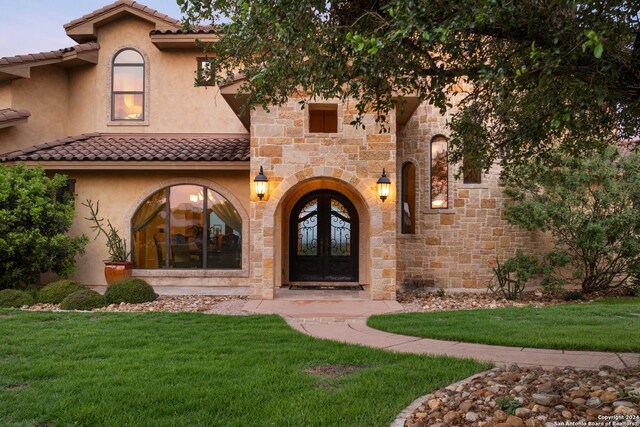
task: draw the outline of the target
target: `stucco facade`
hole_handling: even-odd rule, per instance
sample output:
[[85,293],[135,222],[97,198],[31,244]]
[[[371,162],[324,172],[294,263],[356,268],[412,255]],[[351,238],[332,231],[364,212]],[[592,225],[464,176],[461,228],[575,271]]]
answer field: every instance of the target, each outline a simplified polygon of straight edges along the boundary
[[[240,242],[238,265],[233,269],[179,268],[169,263],[170,230],[160,230],[167,239],[166,256],[158,252],[158,268],[135,268],[133,275],[149,281],[160,294],[242,294],[257,298],[275,298],[279,288],[288,285],[363,285],[372,299],[394,299],[399,285],[416,278],[435,288],[484,289],[496,259],[503,259],[522,246],[534,251],[544,243],[543,237],[508,226],[503,216],[504,199],[497,182],[498,170],[482,175],[482,184],[464,184],[455,178],[456,164],[448,167],[448,208],[430,208],[430,142],[437,134],[446,137],[446,118],[430,106],[414,104],[403,116],[392,117],[382,133],[370,114],[364,118],[365,128],[349,125],[356,115],[354,103],[332,100],[312,101],[302,110],[296,94],[283,106],[255,109],[247,116],[238,117],[237,87],[194,86],[198,58],[205,56],[195,43],[196,38],[215,39],[214,33],[182,34],[176,21],[121,0],[65,26],[68,35],[81,44],[63,52],[53,52],[46,58],[0,60],[0,111],[26,110],[32,115],[18,124],[0,122],[0,152],[5,163],[39,164],[52,173],[62,172],[75,181],[76,217],[70,233],[91,235],[84,199],[100,200],[101,211],[131,244],[135,212],[153,195],[169,186],[194,185],[217,192],[232,205],[242,226],[233,231]],[[114,120],[112,115],[114,59],[123,50],[136,51],[144,60],[143,120]],[[75,279],[95,288],[105,287],[102,262],[108,255],[103,239],[91,240],[84,257],[78,258]],[[229,140],[246,137],[250,158],[189,157],[188,149],[196,137],[217,142]],[[349,272],[335,276],[320,273],[317,279],[300,281],[300,254],[311,244],[327,267],[340,255],[351,260]],[[408,161],[416,167],[415,233],[402,233],[401,169]],[[303,241],[296,221],[311,210],[301,210],[300,202],[309,199],[320,224],[335,230],[338,222],[348,222],[341,243],[315,229],[314,239]],[[178,153],[140,153],[147,141],[143,136],[165,142],[172,137],[187,145]],[[332,112],[327,116],[336,121],[330,131],[313,129],[311,111],[315,107]],[[130,142],[125,158],[96,142],[120,138]],[[260,199],[253,189],[253,178],[262,167],[269,182],[266,194]],[[384,202],[379,198],[376,182],[384,170],[392,183],[390,195]],[[323,197],[331,202],[331,210],[320,212]],[[64,137],[95,133],[97,139]]]

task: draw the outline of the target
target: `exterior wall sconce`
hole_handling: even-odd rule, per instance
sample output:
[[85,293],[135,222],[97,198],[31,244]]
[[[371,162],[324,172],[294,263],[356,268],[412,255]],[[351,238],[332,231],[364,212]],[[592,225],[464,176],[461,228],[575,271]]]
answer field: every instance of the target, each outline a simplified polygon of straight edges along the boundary
[[386,175],[385,169],[383,167],[383,172],[381,177],[377,181],[378,190],[378,194],[382,202],[384,203],[390,193],[391,181]]
[[254,183],[256,195],[257,195],[261,201],[266,194],[268,178],[264,174],[263,168],[264,167],[260,166],[260,170],[258,175],[254,179]]

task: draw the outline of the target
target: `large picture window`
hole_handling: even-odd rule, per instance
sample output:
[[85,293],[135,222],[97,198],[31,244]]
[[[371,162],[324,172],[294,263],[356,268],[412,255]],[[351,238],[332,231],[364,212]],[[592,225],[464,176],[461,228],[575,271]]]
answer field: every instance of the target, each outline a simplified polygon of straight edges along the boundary
[[126,49],[119,52],[115,57],[113,61],[112,80],[112,120],[140,121],[144,121],[144,84],[145,65],[143,57],[140,53],[132,49]]
[[242,220],[234,206],[225,198],[215,191],[205,187],[196,185],[177,185],[162,189],[151,196],[139,207],[132,219],[133,262],[135,268],[150,269],[241,269],[241,248]]
[[448,144],[446,139],[441,136],[436,136],[431,142],[431,168],[430,181],[431,209],[444,209],[448,208]]
[[415,223],[416,189],[416,169],[413,163],[405,163],[402,169],[402,218],[401,222],[402,234],[415,234]]

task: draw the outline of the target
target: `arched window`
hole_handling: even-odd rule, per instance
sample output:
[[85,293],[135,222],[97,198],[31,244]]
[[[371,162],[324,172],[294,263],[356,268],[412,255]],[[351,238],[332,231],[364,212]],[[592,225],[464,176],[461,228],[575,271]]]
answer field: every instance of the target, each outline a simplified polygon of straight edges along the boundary
[[132,49],[124,49],[117,53],[113,60],[112,79],[112,108],[111,115],[113,121],[143,121],[145,112],[144,109],[144,91],[145,83],[144,81],[145,69],[144,59],[140,53]]
[[229,201],[217,192],[206,187],[195,185],[177,185],[164,188],[150,196],[138,209],[132,219],[133,262],[135,268],[154,269],[241,269],[241,250],[242,220],[238,212]]
[[430,148],[431,154],[430,192],[430,205],[432,209],[448,209],[448,144],[446,139],[442,136],[437,136],[432,139]]
[[416,201],[416,169],[413,163],[407,163],[403,165],[402,172],[402,209],[401,230],[402,234],[415,234],[416,210],[415,211]]

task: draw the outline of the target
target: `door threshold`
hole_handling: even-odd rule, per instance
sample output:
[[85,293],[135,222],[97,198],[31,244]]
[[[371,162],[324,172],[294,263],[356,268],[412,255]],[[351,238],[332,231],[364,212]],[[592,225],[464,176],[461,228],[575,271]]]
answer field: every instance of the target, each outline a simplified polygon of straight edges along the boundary
[[363,286],[358,282],[310,282],[303,281],[305,282],[290,282],[288,286],[290,290],[291,289],[302,290],[309,289],[307,290],[320,289],[330,289],[337,290],[335,289],[346,290],[364,290]]

